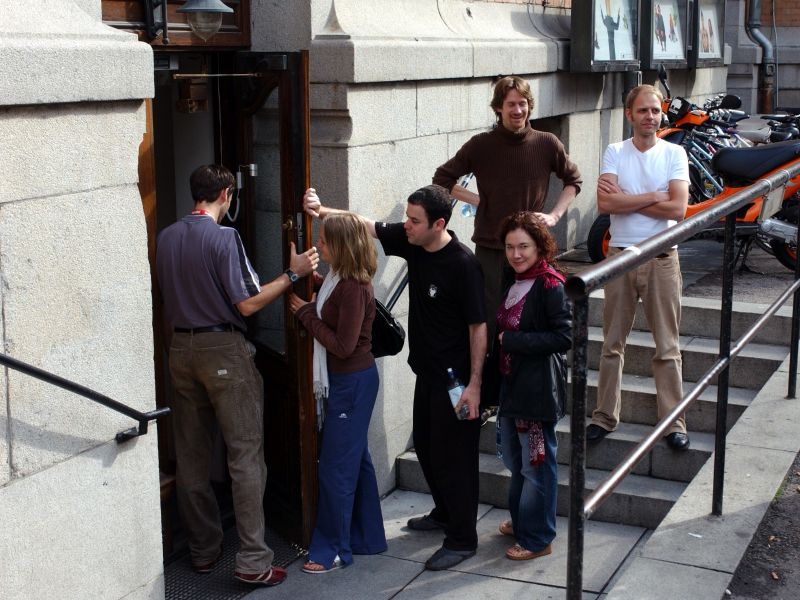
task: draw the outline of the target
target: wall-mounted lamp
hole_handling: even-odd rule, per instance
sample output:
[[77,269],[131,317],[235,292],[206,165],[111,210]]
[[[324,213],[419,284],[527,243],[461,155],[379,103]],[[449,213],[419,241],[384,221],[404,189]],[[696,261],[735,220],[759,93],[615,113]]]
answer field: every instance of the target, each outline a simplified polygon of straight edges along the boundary
[[[163,44],[169,44],[167,16],[167,0],[143,0],[144,8],[145,31],[148,41],[152,41],[159,36],[163,31]],[[156,12],[160,8],[161,18],[156,17]]]
[[187,13],[187,20],[194,34],[205,41],[217,33],[221,26],[223,13],[232,13],[235,11],[221,2],[221,0],[188,0],[177,12]]

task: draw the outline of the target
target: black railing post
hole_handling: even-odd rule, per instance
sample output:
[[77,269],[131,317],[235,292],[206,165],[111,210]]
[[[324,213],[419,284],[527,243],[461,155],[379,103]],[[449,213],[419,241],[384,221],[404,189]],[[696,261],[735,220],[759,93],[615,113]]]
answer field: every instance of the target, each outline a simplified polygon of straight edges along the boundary
[[573,353],[572,376],[572,399],[570,425],[571,437],[569,528],[568,537],[567,600],[580,600],[582,596],[582,576],[584,545],[584,526],[585,520],[584,507],[585,467],[585,429],[588,356],[588,295],[573,299]]
[[[790,361],[787,398],[793,399],[796,398],[796,390],[798,359],[798,344],[800,340],[800,288],[793,295],[791,335]],[[795,245],[795,282],[800,278],[800,252],[797,251],[797,239]]]
[[[726,216],[725,229],[725,239],[723,255],[719,350],[719,359],[725,359],[730,358],[734,267],[735,267],[734,248],[736,237],[736,214],[732,213]],[[717,383],[718,387],[716,413],[716,419],[712,514],[719,516],[722,512],[724,485],[725,455],[729,385],[729,366],[725,366],[718,376]]]

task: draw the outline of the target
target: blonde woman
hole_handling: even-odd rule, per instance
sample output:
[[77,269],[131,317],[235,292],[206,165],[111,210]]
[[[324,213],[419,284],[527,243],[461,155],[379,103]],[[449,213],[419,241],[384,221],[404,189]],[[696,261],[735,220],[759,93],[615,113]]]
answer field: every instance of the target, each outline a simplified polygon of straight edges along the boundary
[[387,548],[375,473],[367,445],[368,428],[378,389],[379,379],[371,349],[371,329],[375,314],[374,294],[371,281],[377,266],[376,252],[366,223],[354,213],[338,212],[324,218],[317,246],[322,258],[331,267],[318,293],[309,304],[292,293],[289,298],[289,307],[315,339],[313,364],[315,395],[318,401],[318,420],[323,423],[322,445],[319,463],[319,501],[316,525],[303,571],[315,574],[326,573],[353,563],[353,554],[373,554],[383,552]]

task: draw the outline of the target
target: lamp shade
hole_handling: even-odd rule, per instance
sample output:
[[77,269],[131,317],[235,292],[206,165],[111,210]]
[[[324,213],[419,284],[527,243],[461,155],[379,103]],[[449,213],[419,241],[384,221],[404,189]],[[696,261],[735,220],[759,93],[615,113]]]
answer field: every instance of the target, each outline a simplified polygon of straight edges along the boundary
[[221,26],[223,13],[232,13],[235,11],[218,0],[188,0],[177,12],[187,13],[187,21],[195,35],[206,41],[218,32]]

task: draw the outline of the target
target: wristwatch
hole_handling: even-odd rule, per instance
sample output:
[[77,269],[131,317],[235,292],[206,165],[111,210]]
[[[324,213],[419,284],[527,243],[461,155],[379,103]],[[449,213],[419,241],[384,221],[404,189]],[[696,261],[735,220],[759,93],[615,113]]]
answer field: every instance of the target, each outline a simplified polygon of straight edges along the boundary
[[300,278],[295,272],[290,269],[286,269],[284,272],[287,276],[292,284],[297,282]]

